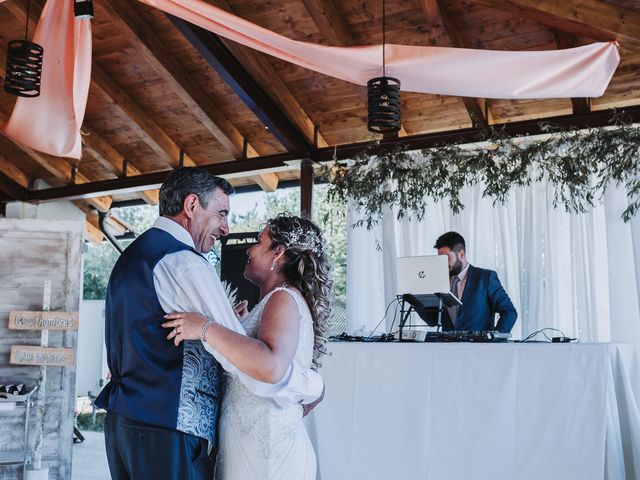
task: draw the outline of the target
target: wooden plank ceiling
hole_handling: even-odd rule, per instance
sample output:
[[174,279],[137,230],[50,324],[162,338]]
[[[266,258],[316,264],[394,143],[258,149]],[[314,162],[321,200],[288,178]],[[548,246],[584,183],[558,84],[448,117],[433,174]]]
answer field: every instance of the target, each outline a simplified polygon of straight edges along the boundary
[[[163,177],[150,175],[184,165],[224,165],[219,172],[233,173],[232,182],[238,185],[257,184],[267,190],[276,189],[279,179],[298,178],[298,170],[283,163],[284,159],[326,159],[335,148],[348,153],[346,146],[377,140],[366,128],[366,89],[298,67],[209,34],[134,0],[94,0],[96,16],[93,22],[93,73],[83,131],[84,149],[81,161],[47,156],[0,137],[0,190],[3,199],[24,197],[40,178],[52,187],[100,185],[100,193],[118,192],[114,197],[92,194],[77,203],[85,209],[107,210],[112,201],[138,196],[150,203],[157,203],[157,190],[143,190]],[[586,44],[598,40],[619,40],[622,62],[604,96],[596,99],[491,100],[410,93],[402,93],[402,129],[399,136],[410,141],[440,132],[465,132],[493,125],[573,115],[596,119],[594,112],[640,105],[640,3],[620,0],[387,0],[387,41],[396,44],[446,46],[504,50],[549,50]],[[342,46],[381,43],[381,0],[207,0],[213,4],[257,24],[295,40]],[[27,0],[7,0],[0,5],[0,77],[4,77],[7,41],[23,37]],[[6,121],[11,112],[15,98],[0,92],[0,121]],[[106,188],[125,178],[131,186],[125,194],[122,188]],[[44,0],[32,0],[36,21]]]

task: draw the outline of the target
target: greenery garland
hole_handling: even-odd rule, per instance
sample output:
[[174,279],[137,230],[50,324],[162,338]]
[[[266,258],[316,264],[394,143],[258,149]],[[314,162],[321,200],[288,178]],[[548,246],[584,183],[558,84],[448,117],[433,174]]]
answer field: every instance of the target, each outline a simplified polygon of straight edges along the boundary
[[347,163],[336,163],[322,167],[321,174],[329,181],[328,199],[343,202],[353,198],[363,218],[355,226],[364,225],[369,229],[377,222],[386,206],[395,207],[398,219],[405,217],[423,220],[425,199],[447,200],[453,212],[459,213],[464,207],[458,194],[465,187],[480,184],[484,186],[483,196],[494,199],[494,204],[505,202],[512,188],[526,186],[546,178],[554,189],[553,206],[563,205],[568,212],[585,212],[602,200],[607,185],[623,185],[628,192],[629,204],[621,216],[626,223],[640,208],[640,128],[623,122],[618,117],[616,126],[594,128],[578,131],[559,131],[550,125],[543,125],[544,138],[526,137],[509,138],[499,130],[491,130],[486,141],[476,145],[448,145],[411,152],[399,148],[384,155],[372,155],[365,152]]

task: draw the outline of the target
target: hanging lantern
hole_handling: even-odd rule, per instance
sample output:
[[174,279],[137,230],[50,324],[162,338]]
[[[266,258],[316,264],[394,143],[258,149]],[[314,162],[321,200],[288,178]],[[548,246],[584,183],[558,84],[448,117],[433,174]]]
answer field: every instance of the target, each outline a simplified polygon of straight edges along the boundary
[[367,82],[368,96],[368,131],[375,133],[381,133],[385,134],[398,132],[401,128],[400,113],[401,109],[400,94],[400,82],[398,79],[386,76],[386,62],[385,55],[386,33],[386,21],[385,0],[382,0],[382,31],[383,35],[382,52],[382,76],[371,79]]
[[30,1],[27,2],[27,10],[25,32],[24,40],[13,40],[8,43],[7,62],[4,88],[7,93],[17,96],[30,98],[40,96],[41,77],[43,62],[43,47],[38,44],[27,40],[30,14]]
[[400,114],[401,105],[400,98],[400,81],[395,78],[383,76],[374,78],[368,81],[367,85],[368,93],[368,130],[375,133],[390,133],[397,132],[401,129]]
[[89,20],[94,18],[94,6],[92,0],[83,0],[79,1],[74,1],[74,13],[76,18],[81,19],[89,19]]
[[6,92],[16,96],[25,97],[36,97],[40,95],[40,86],[43,61],[43,47],[33,42],[25,40],[13,40],[8,43],[7,64],[4,88]]
[[28,34],[30,6],[30,0],[27,4],[27,10],[25,32],[25,36],[24,40],[13,40],[8,43],[7,62],[4,89],[7,93],[17,96],[30,98],[39,96],[43,61],[43,47],[38,44],[27,40]]

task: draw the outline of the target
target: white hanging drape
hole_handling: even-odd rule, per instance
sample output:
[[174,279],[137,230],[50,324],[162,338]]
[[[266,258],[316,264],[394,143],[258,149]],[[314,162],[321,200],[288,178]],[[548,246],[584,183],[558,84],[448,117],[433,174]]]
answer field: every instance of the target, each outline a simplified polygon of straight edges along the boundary
[[[505,205],[493,204],[491,199],[482,198],[482,185],[466,188],[460,195],[466,209],[454,216],[446,202],[425,201],[426,214],[423,221],[397,220],[392,212],[387,212],[373,230],[348,228],[347,297],[348,326],[353,329],[363,325],[374,328],[397,293],[395,279],[395,257],[436,254],[433,245],[440,234],[452,230],[462,233],[466,241],[469,261],[476,266],[495,270],[518,312],[518,320],[512,332],[513,338],[521,338],[544,327],[558,328],[568,336],[578,338],[582,341],[627,341],[640,342],[640,218],[624,223],[620,217],[627,204],[626,194],[620,188],[610,188],[606,194],[604,204],[585,214],[569,214],[561,207],[555,210],[552,205],[553,189],[544,181],[513,191]],[[375,333],[381,333],[392,327],[393,305],[385,323]],[[358,217],[351,204],[348,208],[350,224]],[[376,240],[382,249],[376,250]]]

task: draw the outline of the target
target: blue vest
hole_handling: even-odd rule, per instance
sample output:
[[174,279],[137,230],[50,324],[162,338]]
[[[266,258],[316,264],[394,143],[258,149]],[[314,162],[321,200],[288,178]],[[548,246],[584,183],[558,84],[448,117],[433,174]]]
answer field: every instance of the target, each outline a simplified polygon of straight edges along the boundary
[[108,364],[112,378],[95,401],[96,405],[133,420],[190,434],[215,442],[222,374],[218,362],[205,350],[200,341],[184,341],[178,348],[166,337],[170,331],[161,326],[165,313],[158,300],[153,281],[153,269],[168,254],[186,250],[199,253],[164,230],[151,228],[140,236],[125,250],[116,263],[108,284],[105,311],[105,327]]

